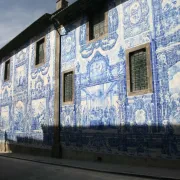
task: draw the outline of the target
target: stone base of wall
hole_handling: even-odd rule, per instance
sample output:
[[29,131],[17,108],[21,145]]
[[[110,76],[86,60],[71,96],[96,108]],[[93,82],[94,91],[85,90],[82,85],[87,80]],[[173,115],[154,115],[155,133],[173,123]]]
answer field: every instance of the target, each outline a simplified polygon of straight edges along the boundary
[[55,143],[52,147],[52,157],[57,158],[62,158],[60,143],[56,144]]
[[[33,147],[16,144],[12,144],[4,143],[0,143],[0,152],[20,153],[38,156],[53,156],[59,158],[57,157],[61,154],[62,159],[80,160],[89,161],[93,161],[100,162],[117,164],[128,165],[136,166],[153,167],[163,168],[180,169],[180,159],[167,159],[147,157],[130,156],[124,155],[119,155],[103,153],[99,153],[83,151],[79,151],[66,148],[61,148],[61,153],[59,153],[59,145],[58,145],[51,150],[51,148],[47,149],[38,147]],[[56,148],[56,151],[52,150]]]
[[174,169],[180,169],[180,159],[168,159],[154,158],[136,157],[124,155],[117,155],[101,153],[88,152],[82,151],[78,151],[70,149],[64,149],[63,147],[62,152],[62,158],[65,159],[77,160],[94,161],[100,161],[105,163],[109,163],[127,165],[137,166],[150,167],[167,168]]
[[6,143],[6,146],[5,143],[0,143],[0,152],[4,152],[8,153],[6,152],[15,153],[19,153],[32,155],[39,156],[50,156],[48,157],[52,156],[52,151],[51,149],[47,149],[38,147],[33,147],[27,146],[16,144],[12,144]]

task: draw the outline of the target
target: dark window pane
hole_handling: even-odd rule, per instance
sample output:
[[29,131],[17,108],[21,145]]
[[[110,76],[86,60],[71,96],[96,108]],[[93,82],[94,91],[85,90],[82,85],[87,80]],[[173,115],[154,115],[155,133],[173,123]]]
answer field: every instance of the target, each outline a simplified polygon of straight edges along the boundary
[[147,75],[147,71],[146,54],[146,48],[139,50],[132,53],[130,53],[130,80],[131,92],[137,91],[139,90],[143,90],[148,88]]
[[44,62],[44,39],[40,40],[38,43],[37,41],[36,52],[36,65],[37,65]]
[[64,76],[64,102],[68,102],[73,100],[73,72],[67,72],[69,73],[65,73]]
[[9,60],[5,62],[5,67],[4,76],[4,80],[9,80],[10,74],[10,60]]
[[99,38],[101,36],[105,33],[105,29],[104,31],[105,27],[104,28],[105,24],[105,15],[104,11],[100,11],[102,12],[96,13],[95,14],[90,20],[90,40],[95,38]]

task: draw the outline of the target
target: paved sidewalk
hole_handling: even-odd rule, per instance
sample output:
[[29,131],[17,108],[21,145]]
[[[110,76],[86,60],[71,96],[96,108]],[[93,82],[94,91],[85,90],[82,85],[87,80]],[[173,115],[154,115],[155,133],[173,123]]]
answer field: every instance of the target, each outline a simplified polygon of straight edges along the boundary
[[124,175],[138,176],[139,177],[159,179],[166,180],[176,180],[180,180],[180,171],[178,170],[166,169],[162,168],[144,167],[136,167],[124,165],[114,164],[101,163],[85,161],[69,160],[52,158],[48,157],[33,156],[29,155],[12,153],[0,153],[0,157],[1,156],[9,158],[12,158],[30,161],[47,164],[61,166],[75,168],[100,172],[117,174]]

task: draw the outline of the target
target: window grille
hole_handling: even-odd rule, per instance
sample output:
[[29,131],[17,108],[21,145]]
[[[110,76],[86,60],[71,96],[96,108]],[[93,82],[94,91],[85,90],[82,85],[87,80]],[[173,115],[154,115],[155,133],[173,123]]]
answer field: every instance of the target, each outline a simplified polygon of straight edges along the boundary
[[148,89],[148,85],[147,70],[146,52],[146,48],[143,48],[143,49],[135,51],[135,52],[130,53],[130,86],[131,92],[142,90]]
[[10,76],[10,60],[9,60],[5,62],[5,69],[4,74],[4,78],[5,82],[7,80],[9,80]]
[[36,52],[36,65],[40,64],[44,62],[44,55],[45,51],[44,50],[45,40],[43,39],[41,40],[38,42],[37,41]]
[[73,101],[73,71],[66,73],[64,73],[64,102],[69,102]]

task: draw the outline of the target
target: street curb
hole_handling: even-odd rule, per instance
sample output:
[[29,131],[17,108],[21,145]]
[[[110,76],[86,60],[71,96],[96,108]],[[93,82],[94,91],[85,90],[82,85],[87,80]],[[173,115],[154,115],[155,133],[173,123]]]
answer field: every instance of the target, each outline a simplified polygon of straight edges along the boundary
[[74,166],[65,164],[57,163],[48,162],[46,161],[36,160],[28,158],[24,158],[12,156],[9,156],[0,154],[0,157],[5,157],[7,158],[20,160],[33,162],[43,164],[58,166],[77,169],[88,171],[92,171],[95,172],[111,174],[127,176],[138,177],[143,178],[147,178],[162,180],[180,180],[176,178],[171,178],[155,176],[139,174],[126,172],[121,172],[101,170],[101,169],[88,168],[80,166]]

